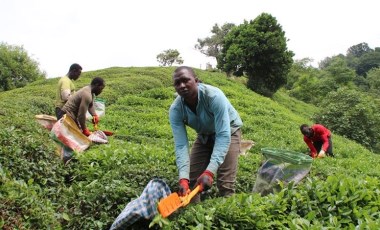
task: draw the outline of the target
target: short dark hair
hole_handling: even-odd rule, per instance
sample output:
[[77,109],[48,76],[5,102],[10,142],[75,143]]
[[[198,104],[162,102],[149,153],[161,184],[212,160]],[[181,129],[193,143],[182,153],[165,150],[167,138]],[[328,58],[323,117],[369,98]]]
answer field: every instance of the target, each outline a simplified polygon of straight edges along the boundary
[[105,83],[103,78],[99,77],[96,77],[92,79],[91,84],[93,86],[97,86],[104,85]]
[[69,69],[69,72],[76,70],[82,70],[82,68],[79,64],[75,63],[71,65]]
[[306,136],[310,138],[312,137],[314,132],[313,129],[308,126],[309,125],[304,124],[300,126],[301,133],[305,136]]
[[197,78],[197,76],[192,68],[187,66],[179,66],[181,67],[177,67],[174,72],[173,75],[173,77],[179,72],[182,70],[184,70],[184,69],[190,72],[194,78]]
[[309,127],[308,126],[307,124],[302,124],[300,127],[301,133],[303,129],[304,131],[304,129]]

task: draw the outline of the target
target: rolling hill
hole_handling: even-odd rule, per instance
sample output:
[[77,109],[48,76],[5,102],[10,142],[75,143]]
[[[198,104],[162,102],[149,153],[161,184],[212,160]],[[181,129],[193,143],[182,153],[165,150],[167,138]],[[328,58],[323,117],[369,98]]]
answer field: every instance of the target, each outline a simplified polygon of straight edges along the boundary
[[[106,115],[101,118],[100,128],[113,131],[115,135],[109,138],[109,144],[93,145],[83,153],[75,156],[75,160],[66,167],[55,153],[56,145],[49,135],[49,131],[43,128],[33,118],[38,114],[54,114],[54,100],[58,77],[34,82],[25,87],[0,93],[0,174],[1,178],[0,225],[3,229],[109,229],[113,221],[129,202],[139,196],[149,181],[157,177],[164,179],[174,192],[177,188],[177,172],[175,161],[173,139],[168,118],[168,109],[176,94],[171,81],[173,67],[114,67],[95,71],[84,72],[75,84],[78,89],[88,84],[95,75],[105,79],[106,87],[100,97],[106,100]],[[242,130],[244,139],[254,140],[255,145],[246,156],[240,156],[237,184],[237,194],[229,198],[218,198],[214,187],[206,196],[206,200],[200,204],[188,206],[166,220],[155,218],[153,228],[162,229],[319,229],[323,228],[362,229],[380,229],[380,155],[372,153],[362,146],[341,136],[333,134],[335,158],[314,159],[309,175],[298,185],[287,185],[278,193],[262,197],[252,192],[257,176],[257,172],[263,160],[261,149],[267,147],[303,152],[308,151],[298,127],[303,123],[311,124],[310,116],[319,111],[316,107],[297,101],[281,91],[277,92],[272,99],[261,96],[246,88],[244,78],[228,78],[222,73],[205,71],[196,69],[196,73],[203,82],[221,88],[239,113],[244,123]],[[138,222],[131,229],[147,229],[147,222]],[[196,133],[189,131],[192,141]]]

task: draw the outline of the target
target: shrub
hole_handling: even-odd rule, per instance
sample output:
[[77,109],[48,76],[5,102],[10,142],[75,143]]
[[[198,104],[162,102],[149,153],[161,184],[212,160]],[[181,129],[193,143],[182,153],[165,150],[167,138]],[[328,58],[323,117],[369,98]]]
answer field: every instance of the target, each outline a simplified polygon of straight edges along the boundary
[[325,125],[335,133],[336,133],[353,140],[375,151],[380,151],[380,146],[377,141],[380,137],[380,115],[379,111],[380,105],[378,101],[358,91],[352,90],[345,88],[341,88],[334,92],[329,93],[323,101],[321,105],[322,109],[321,113],[315,115],[315,119],[317,123],[320,123]]

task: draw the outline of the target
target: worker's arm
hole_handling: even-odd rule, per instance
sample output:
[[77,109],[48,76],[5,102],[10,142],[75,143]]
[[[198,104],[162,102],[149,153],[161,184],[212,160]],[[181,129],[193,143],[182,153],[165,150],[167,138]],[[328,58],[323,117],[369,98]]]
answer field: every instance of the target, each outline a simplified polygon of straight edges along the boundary
[[321,137],[323,144],[321,149],[326,152],[329,147],[329,144],[328,137],[327,133],[321,136]]
[[189,180],[190,164],[188,139],[185,125],[183,120],[183,116],[182,112],[179,107],[171,106],[169,113],[169,118],[172,131],[174,139],[175,146],[176,162],[179,174],[179,179],[185,179]]
[[312,154],[316,154],[317,152],[317,151],[312,142],[311,139],[307,138],[309,137],[304,136],[304,141],[307,145],[309,147],[310,151]]
[[68,78],[64,78],[61,83],[60,89],[61,91],[60,96],[62,101],[67,102],[70,96],[75,92],[72,83]]
[[66,102],[69,98],[71,95],[71,90],[69,89],[62,89],[61,92],[61,97],[62,101],[65,101]]
[[80,125],[82,130],[83,130],[87,129],[86,124],[86,114],[89,109],[89,107],[92,101],[92,99],[93,98],[84,96],[81,98],[81,102],[79,107],[77,119]]
[[95,106],[94,105],[93,100],[89,105],[88,112],[89,110],[89,112],[93,117],[96,116]]
[[215,175],[220,166],[224,161],[225,157],[227,154],[231,141],[231,133],[230,120],[228,112],[228,103],[227,98],[221,94],[216,97],[209,99],[210,100],[209,104],[212,111],[214,115],[215,137],[215,142],[213,150],[210,161],[206,169]]

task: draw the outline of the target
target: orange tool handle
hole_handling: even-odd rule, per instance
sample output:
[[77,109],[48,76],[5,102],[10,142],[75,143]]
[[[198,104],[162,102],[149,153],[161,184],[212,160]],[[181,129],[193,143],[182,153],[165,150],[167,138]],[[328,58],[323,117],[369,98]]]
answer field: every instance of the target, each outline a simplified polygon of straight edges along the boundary
[[183,207],[189,204],[189,203],[194,196],[198,193],[200,189],[200,185],[198,185],[198,187],[197,185],[193,191],[191,191],[191,193],[181,199],[182,197],[179,198],[182,200],[182,207]]
[[157,208],[160,214],[165,218],[171,214],[179,208],[188,205],[192,198],[199,192],[200,188],[199,184],[194,190],[187,195],[183,197],[179,197],[177,192],[172,193],[168,196],[160,200]]

